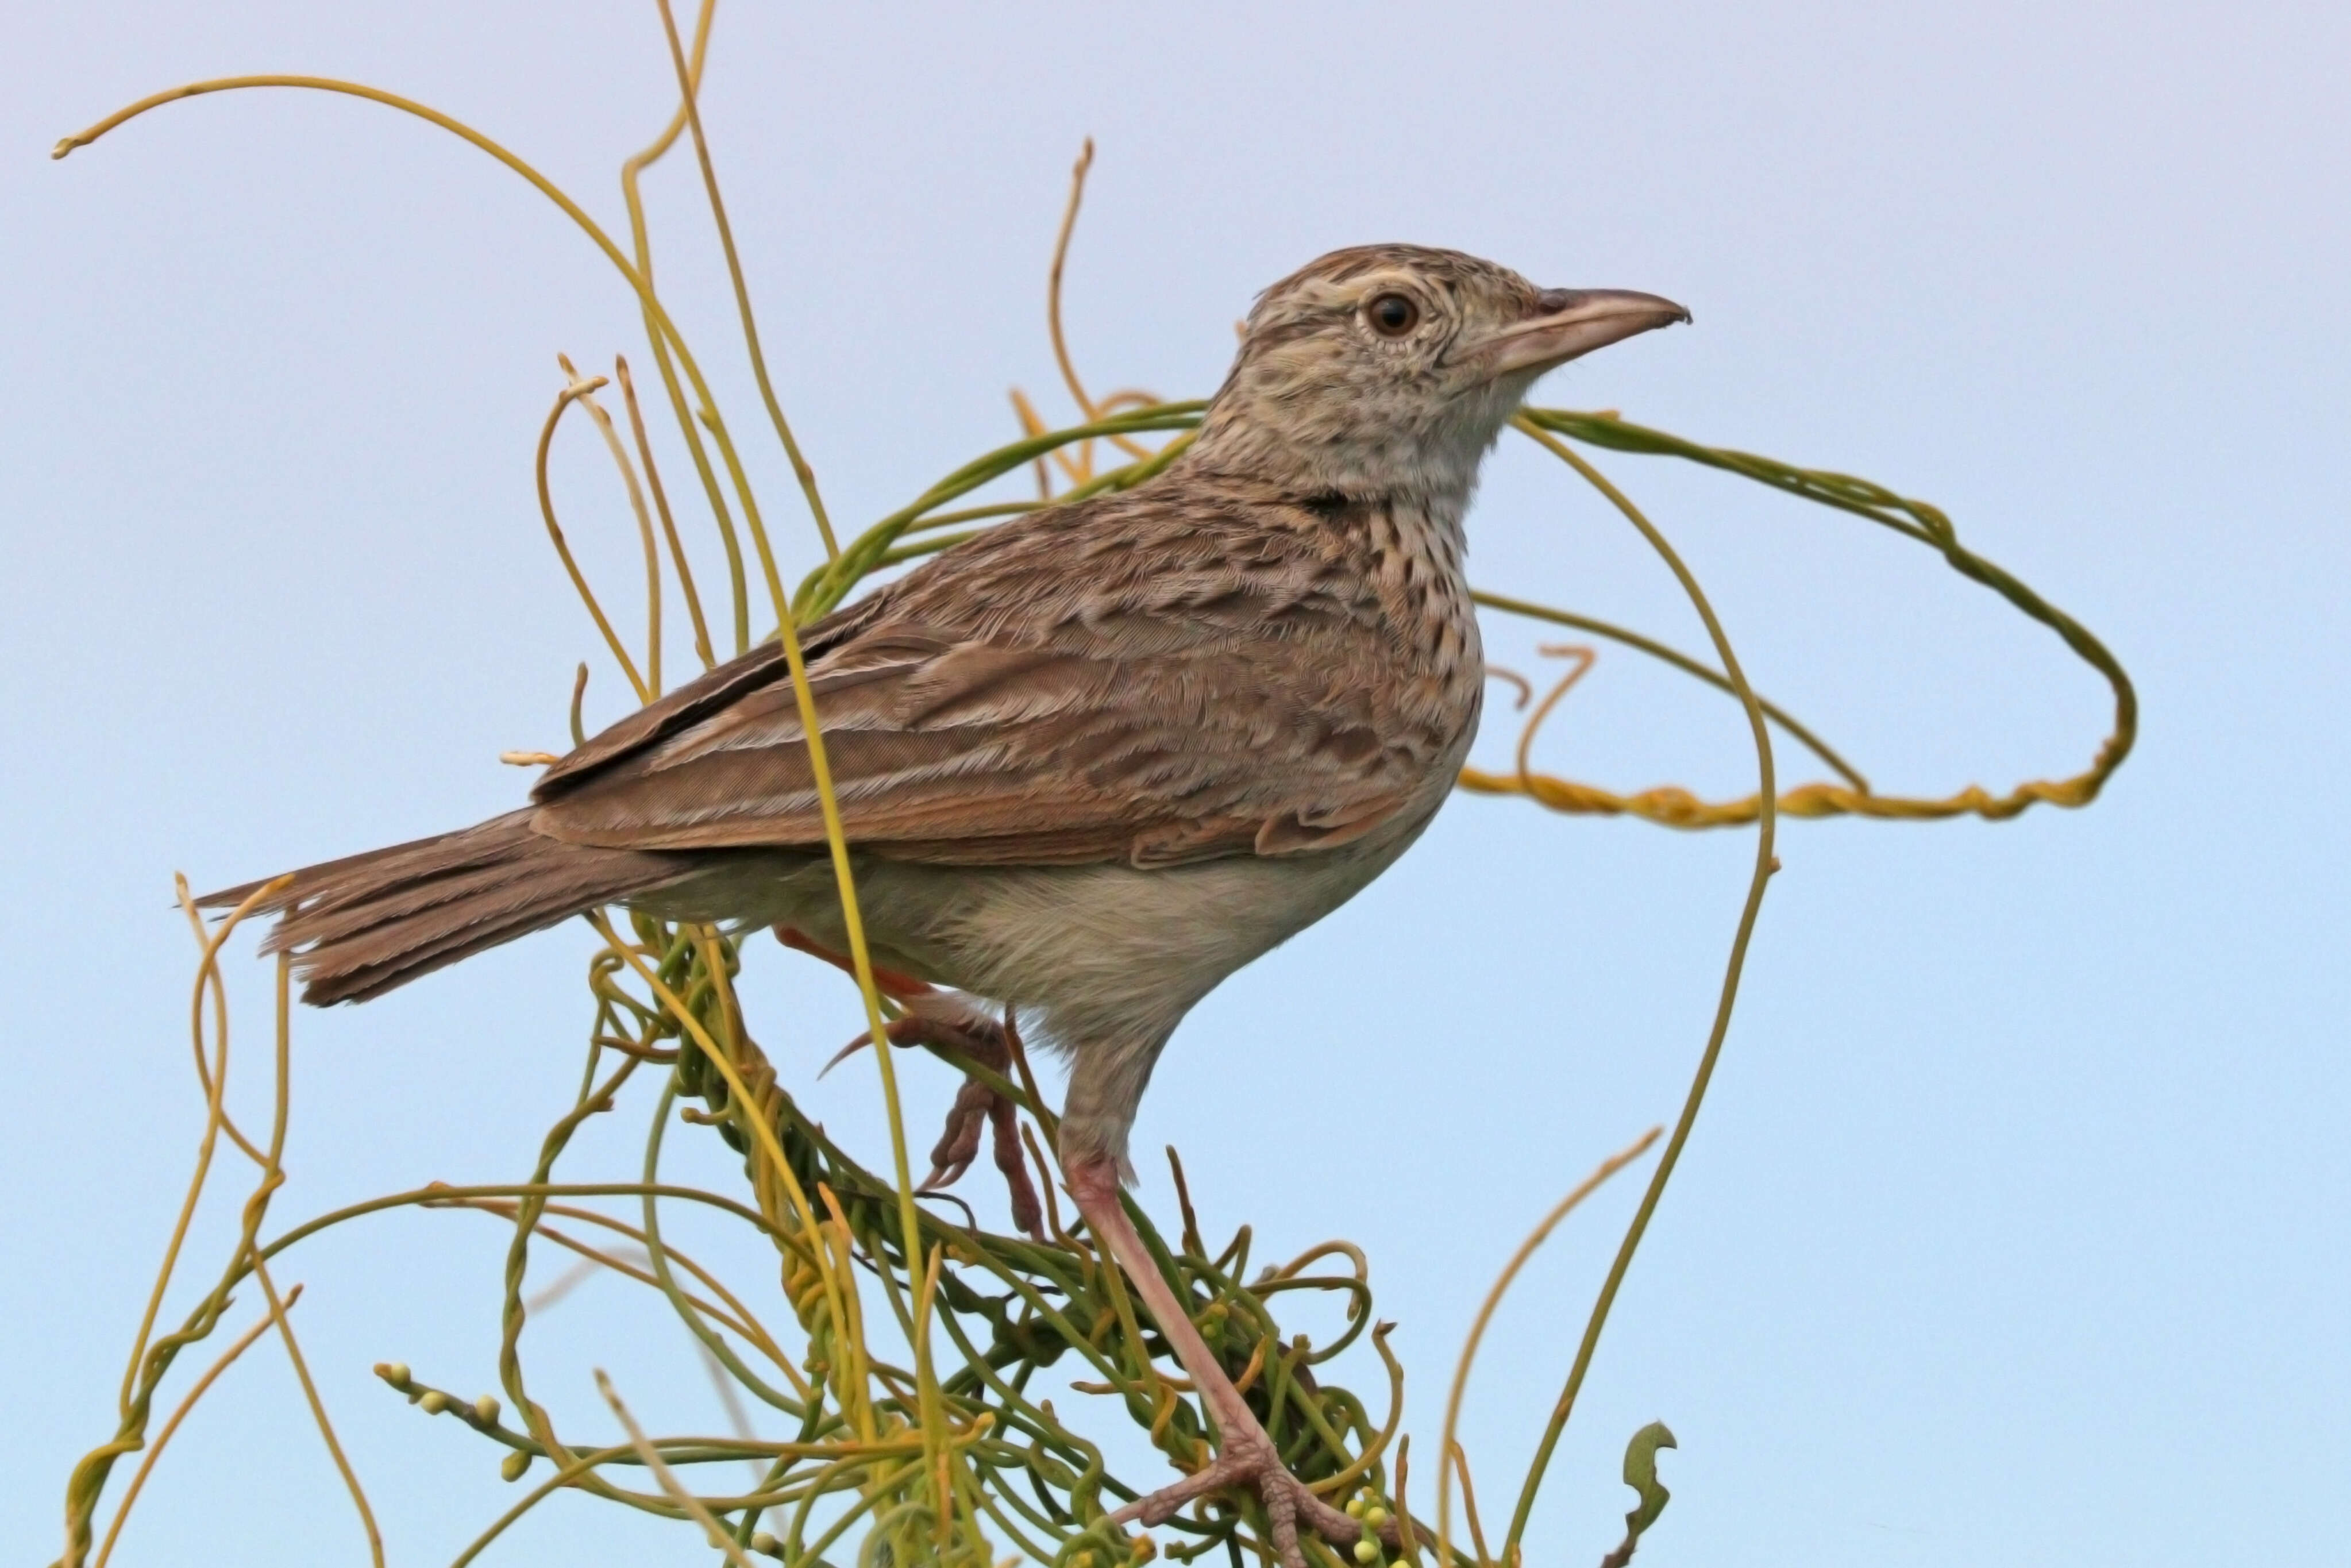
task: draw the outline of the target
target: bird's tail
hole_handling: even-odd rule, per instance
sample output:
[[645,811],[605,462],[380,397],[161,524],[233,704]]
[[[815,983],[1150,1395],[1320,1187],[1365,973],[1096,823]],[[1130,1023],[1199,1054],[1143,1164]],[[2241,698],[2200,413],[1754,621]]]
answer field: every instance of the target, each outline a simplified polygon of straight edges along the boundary
[[[306,1002],[318,1005],[370,999],[433,970],[590,909],[675,883],[695,870],[692,855],[571,845],[533,831],[527,808],[460,831],[305,868],[257,903],[254,912],[280,917],[262,950],[292,953]],[[196,902],[206,907],[235,906],[266,883],[256,883],[206,895]]]

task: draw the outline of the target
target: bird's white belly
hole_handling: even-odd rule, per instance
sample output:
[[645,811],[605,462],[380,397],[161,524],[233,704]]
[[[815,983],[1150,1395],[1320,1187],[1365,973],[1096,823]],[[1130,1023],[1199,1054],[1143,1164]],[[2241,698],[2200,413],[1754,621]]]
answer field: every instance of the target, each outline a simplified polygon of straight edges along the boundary
[[[1337,850],[1278,857],[1235,857],[1147,870],[1114,863],[1056,867],[926,865],[859,855],[855,864],[859,905],[876,963],[1019,1009],[1025,1035],[1070,1057],[1072,1071],[1062,1124],[1063,1155],[1095,1150],[1123,1158],[1128,1126],[1160,1051],[1188,1010],[1227,977],[1337,908],[1388,867],[1420,834],[1446,793],[1434,782],[1426,803],[1384,830]],[[799,854],[750,855],[644,901],[644,906],[673,917],[790,926],[835,952],[848,947],[831,862]]]
[[[1226,977],[1338,907],[1392,863],[1425,826],[1424,819],[1338,850],[1276,858],[1235,857],[1147,870],[1114,863],[1054,867],[937,866],[858,856],[854,869],[861,913],[877,962],[1029,1011],[1057,1044],[1103,1036],[1165,1035],[1191,1006]],[[830,862],[795,855],[752,857],[642,901],[643,907],[675,917],[795,926],[822,946],[844,951],[847,944]]]
[[[1065,1043],[1104,1038],[1165,1037],[1186,1010],[1228,976],[1339,906],[1380,873],[1405,845],[1403,838],[1369,850],[1280,859],[1234,858],[1147,871],[1114,864],[949,873],[943,919],[924,920],[917,939],[938,948],[943,977],[960,988],[1037,1009],[1050,1037]],[[902,871],[910,900],[924,898],[939,872],[913,867],[881,869],[872,879],[877,905],[895,904]]]

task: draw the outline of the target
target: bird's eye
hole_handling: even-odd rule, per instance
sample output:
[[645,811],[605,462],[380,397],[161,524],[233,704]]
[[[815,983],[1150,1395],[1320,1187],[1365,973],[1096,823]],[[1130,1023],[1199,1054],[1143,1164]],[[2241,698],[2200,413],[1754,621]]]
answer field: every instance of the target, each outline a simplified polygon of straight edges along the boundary
[[1366,318],[1375,331],[1385,337],[1399,338],[1410,332],[1421,320],[1421,308],[1411,298],[1400,293],[1384,293],[1372,299],[1365,309]]

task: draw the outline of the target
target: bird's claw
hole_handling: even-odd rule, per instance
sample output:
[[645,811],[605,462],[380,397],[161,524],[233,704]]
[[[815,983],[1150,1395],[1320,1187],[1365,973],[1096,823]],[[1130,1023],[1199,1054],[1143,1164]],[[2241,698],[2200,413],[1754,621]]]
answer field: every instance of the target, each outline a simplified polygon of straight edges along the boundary
[[[1020,1141],[1015,1103],[977,1078],[967,1078],[950,1109],[944,1132],[930,1154],[933,1167],[918,1190],[934,1191],[955,1184],[977,1157],[983,1125],[992,1130],[993,1161],[1007,1182],[1014,1227],[1034,1239],[1044,1240],[1041,1207]],[[925,1046],[946,1050],[1002,1076],[1011,1071],[1011,1040],[1004,1024],[965,1004],[949,1009],[935,1002],[914,1008],[885,1026],[885,1037],[893,1047]],[[827,1069],[872,1042],[870,1031],[852,1041],[827,1064]]]
[[[1215,1491],[1243,1485],[1256,1492],[1266,1509],[1274,1554],[1284,1568],[1307,1568],[1299,1536],[1301,1524],[1340,1547],[1352,1546],[1363,1534],[1364,1526],[1312,1492],[1306,1485],[1291,1475],[1262,1432],[1252,1430],[1227,1434],[1223,1452],[1203,1469],[1125,1506],[1111,1516],[1113,1522],[1155,1527],[1168,1521],[1186,1504]],[[1394,1546],[1392,1527],[1378,1532]]]

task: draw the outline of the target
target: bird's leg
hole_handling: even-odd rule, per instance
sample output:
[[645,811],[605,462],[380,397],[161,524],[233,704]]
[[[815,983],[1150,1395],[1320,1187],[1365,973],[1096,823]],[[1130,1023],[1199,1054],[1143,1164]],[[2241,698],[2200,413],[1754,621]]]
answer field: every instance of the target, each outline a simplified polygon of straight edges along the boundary
[[1288,1472],[1274,1444],[1196,1328],[1128,1219],[1122,1207],[1116,1160],[1105,1154],[1064,1161],[1067,1186],[1095,1240],[1125,1274],[1199,1393],[1218,1431],[1218,1457],[1205,1469],[1116,1511],[1113,1521],[1159,1525],[1192,1500],[1228,1486],[1246,1485],[1259,1491],[1270,1522],[1273,1547],[1285,1568],[1306,1568],[1297,1532],[1301,1522],[1342,1547],[1356,1542],[1364,1527],[1317,1496]]
[[[904,1004],[914,997],[936,994],[936,988],[923,979],[869,964],[878,992]],[[821,946],[795,927],[778,924],[772,930],[780,945],[808,954],[854,977],[854,962],[850,956]]]
[[[946,1187],[960,1178],[977,1155],[983,1125],[993,1131],[993,1160],[1007,1182],[1014,1226],[1032,1238],[1044,1240],[1041,1210],[1019,1139],[1015,1103],[980,1080],[967,1076],[949,1111],[945,1131],[930,1154],[934,1168],[919,1186],[926,1191]],[[892,1046],[933,1046],[958,1054],[1004,1078],[1011,1072],[1009,1016],[1000,1023],[956,993],[941,989],[921,979],[875,967],[872,970],[876,988],[906,1010],[884,1027]],[[780,943],[853,973],[852,961],[817,944],[797,929],[778,925],[775,932]],[[871,1042],[871,1034],[861,1034],[833,1058],[828,1068]]]

